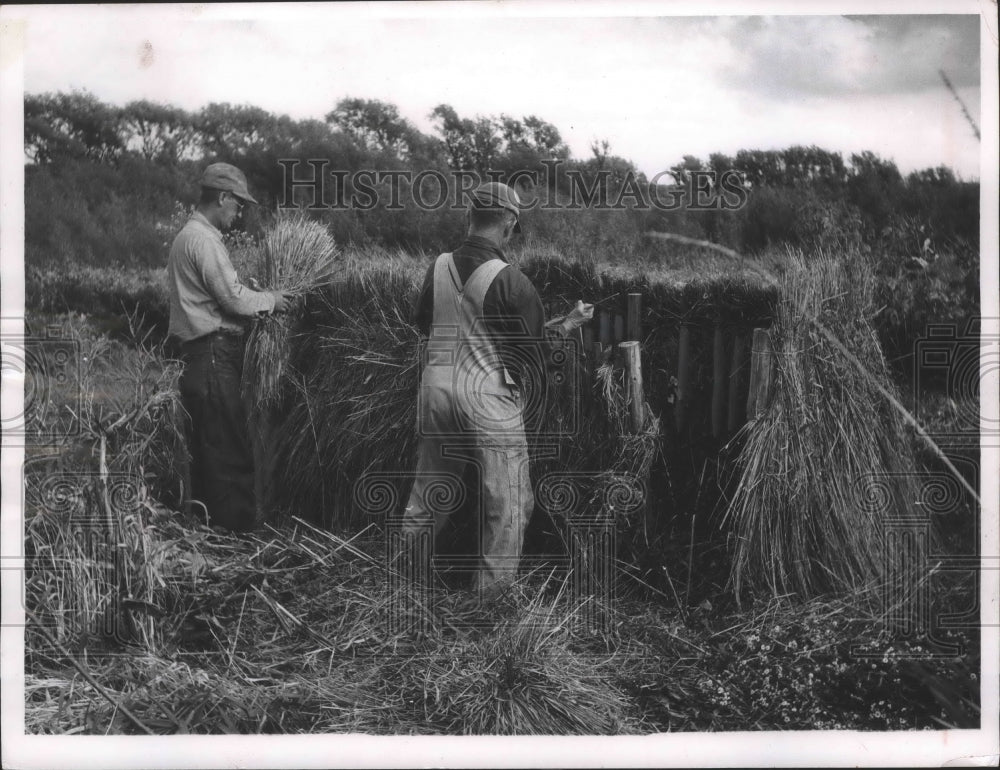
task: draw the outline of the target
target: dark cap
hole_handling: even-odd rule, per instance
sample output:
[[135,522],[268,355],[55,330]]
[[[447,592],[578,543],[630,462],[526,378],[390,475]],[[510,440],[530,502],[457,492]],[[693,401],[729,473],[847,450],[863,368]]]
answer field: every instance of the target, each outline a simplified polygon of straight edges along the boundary
[[472,207],[478,209],[501,208],[512,212],[516,216],[514,232],[521,232],[519,217],[521,203],[516,191],[503,183],[491,182],[480,186],[472,194]]
[[213,163],[206,168],[200,180],[200,186],[207,188],[230,192],[242,199],[254,204],[258,203],[248,192],[246,177],[241,170],[230,164],[224,163]]

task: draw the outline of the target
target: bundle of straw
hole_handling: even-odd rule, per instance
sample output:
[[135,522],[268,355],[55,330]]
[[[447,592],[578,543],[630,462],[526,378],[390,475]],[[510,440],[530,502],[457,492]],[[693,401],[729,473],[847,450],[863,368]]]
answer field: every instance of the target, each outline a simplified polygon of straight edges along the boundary
[[[807,262],[792,254],[792,266],[783,278],[783,298],[771,333],[777,356],[775,396],[764,414],[746,425],[734,464],[734,485],[722,523],[731,525],[736,539],[732,578],[738,597],[743,584],[767,588],[774,595],[792,593],[806,597],[829,591],[848,592],[884,577],[895,556],[886,549],[887,520],[905,515],[914,503],[915,467],[905,426],[874,385],[893,389],[882,352],[868,319],[872,316],[872,277],[862,260],[847,261],[820,255]],[[867,377],[851,366],[819,331],[814,321],[820,321],[867,366]]]
[[[335,274],[337,253],[332,237],[323,225],[307,219],[301,214],[279,215],[274,224],[266,231],[256,252],[257,269],[256,279],[262,288],[287,292],[302,297],[329,283]],[[246,349],[242,385],[243,395],[251,406],[260,411],[277,401],[282,378],[289,356],[289,332],[301,318],[301,305],[282,316],[268,315],[257,320],[252,328]]]

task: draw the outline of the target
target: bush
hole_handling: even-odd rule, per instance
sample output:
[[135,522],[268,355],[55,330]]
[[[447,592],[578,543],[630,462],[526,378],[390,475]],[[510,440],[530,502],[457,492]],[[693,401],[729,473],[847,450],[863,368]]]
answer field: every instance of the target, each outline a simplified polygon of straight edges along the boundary
[[[925,231],[911,221],[901,220],[898,226],[887,229],[877,247],[873,249],[869,257],[876,275],[875,300],[879,309],[874,321],[885,355],[899,375],[908,381],[915,371],[913,358],[916,342],[926,336],[930,325],[952,325],[959,335],[963,334],[971,321],[980,315],[979,288],[979,252],[968,243],[954,240],[926,251],[920,250],[913,245],[926,239]],[[923,384],[931,382],[927,372],[919,377]]]
[[69,264],[138,268],[165,266],[167,253],[161,231],[163,224],[169,222],[177,201],[192,202],[197,189],[192,189],[191,180],[197,172],[192,166],[164,166],[128,157],[116,166],[81,160],[67,160],[58,164],[26,167],[25,190],[25,262],[32,267],[64,267]]

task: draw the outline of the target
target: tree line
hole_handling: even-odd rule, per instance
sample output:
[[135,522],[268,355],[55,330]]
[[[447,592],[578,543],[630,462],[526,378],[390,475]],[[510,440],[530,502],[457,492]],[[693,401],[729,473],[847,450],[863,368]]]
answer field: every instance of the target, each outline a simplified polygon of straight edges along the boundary
[[[28,94],[25,98],[26,218],[28,260],[162,264],[162,234],[178,202],[193,203],[192,181],[205,163],[222,159],[243,167],[265,212],[289,198],[289,183],[279,159],[328,159],[330,167],[343,170],[382,169],[494,172],[535,171],[554,188],[534,192],[537,197],[570,193],[574,179],[607,184],[609,199],[624,188],[649,190],[654,185],[681,188],[728,171],[737,171],[750,195],[740,211],[702,210],[571,211],[547,212],[531,223],[534,234],[570,252],[636,242],[636,235],[655,228],[712,240],[752,253],[776,244],[885,245],[886,233],[906,233],[892,249],[909,250],[918,230],[978,248],[978,183],[961,182],[948,167],[923,169],[903,176],[893,162],[868,151],[844,156],[815,146],[711,154],[706,160],[688,154],[650,180],[631,161],[613,153],[607,140],[592,143],[588,158],[574,158],[556,126],[535,115],[460,115],[451,105],[439,104],[428,114],[433,132],[421,132],[388,101],[341,98],[321,119],[294,119],[253,106],[213,103],[194,111],[143,100],[116,107],[85,92]],[[418,250],[441,249],[460,234],[461,218],[448,211],[371,211],[321,212],[339,242],[372,242]],[[545,174],[558,163],[558,174]]]
[[344,98],[322,119],[295,120],[251,105],[212,103],[196,111],[139,99],[122,106],[106,104],[87,92],[47,93],[25,96],[25,153],[29,163],[44,164],[78,158],[111,164],[130,156],[165,165],[226,155],[239,156],[276,148],[291,148],[324,144],[332,148],[348,143],[366,153],[385,159],[412,163],[441,162],[452,168],[485,171],[502,166],[531,167],[541,159],[569,159],[570,153],[556,126],[532,115],[520,119],[509,115],[461,117],[451,105],[439,104],[430,114],[438,136],[424,134],[399,113],[397,106],[379,100]]

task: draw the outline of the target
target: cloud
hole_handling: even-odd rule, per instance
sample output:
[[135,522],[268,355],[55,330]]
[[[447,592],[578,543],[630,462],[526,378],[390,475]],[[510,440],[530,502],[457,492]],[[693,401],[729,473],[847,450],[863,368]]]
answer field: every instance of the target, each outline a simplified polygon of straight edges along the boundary
[[943,87],[938,71],[943,68],[956,86],[980,85],[979,16],[969,15],[875,15],[871,16],[801,16],[744,18],[730,25],[724,35],[734,54],[731,63],[718,71],[720,79],[728,85],[779,100],[796,100],[835,95],[898,94]]
[[432,131],[428,114],[438,103],[449,103],[463,116],[482,114],[536,115],[556,125],[576,157],[588,157],[592,140],[608,138],[613,152],[632,159],[647,174],[657,173],[684,155],[814,143],[843,153],[866,148],[897,159],[904,170],[947,163],[966,176],[978,176],[979,146],[936,72],[943,67],[979,120],[978,18],[955,16],[618,17],[501,18],[453,15],[445,17],[367,17],[342,4],[304,9],[272,18],[218,18],[228,6],[205,6],[201,12],[169,6],[32,7],[25,72],[26,92],[87,88],[100,98],[118,104],[143,97],[195,110],[212,101],[253,104],[298,119],[323,117],[342,97],[353,96],[390,101],[423,131]]

